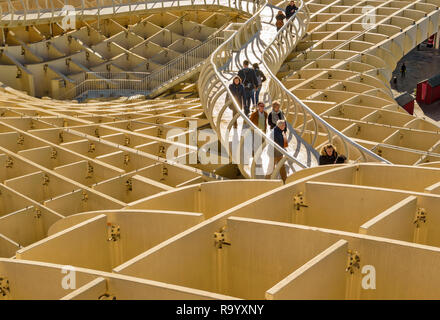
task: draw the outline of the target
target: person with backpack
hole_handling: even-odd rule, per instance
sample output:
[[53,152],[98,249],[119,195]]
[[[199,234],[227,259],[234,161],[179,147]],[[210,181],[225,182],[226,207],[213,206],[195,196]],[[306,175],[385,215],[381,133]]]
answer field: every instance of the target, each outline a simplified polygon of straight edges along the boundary
[[[234,97],[238,103],[240,109],[243,109],[244,100],[245,94],[245,90],[240,77],[239,76],[235,76],[232,81],[233,82],[229,85],[229,89]],[[235,107],[231,106],[233,117],[235,116],[236,112]],[[237,122],[235,121],[233,125],[234,128],[237,128]]]
[[259,68],[259,64],[255,63],[253,64],[253,68],[256,74],[257,78],[258,85],[256,89],[252,98],[252,102],[254,105],[258,105],[259,99],[259,95],[262,88],[262,83],[267,80],[267,79],[264,74]]
[[276,23],[277,31],[278,31],[282,28],[284,24],[284,20],[286,17],[283,13],[282,11],[278,11],[278,13],[275,18],[276,19]]
[[250,108],[251,102],[254,91],[257,87],[258,83],[257,77],[254,69],[249,68],[249,61],[245,60],[243,63],[244,67],[238,72],[238,76],[242,79],[242,83],[244,87],[245,91],[244,98],[244,112],[249,118]]

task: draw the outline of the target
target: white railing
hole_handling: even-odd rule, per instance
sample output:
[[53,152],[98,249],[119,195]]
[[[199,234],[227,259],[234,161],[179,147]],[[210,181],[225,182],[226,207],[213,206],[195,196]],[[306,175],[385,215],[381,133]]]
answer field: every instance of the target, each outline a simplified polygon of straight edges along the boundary
[[[11,26],[15,20],[21,25],[25,24],[28,20],[42,19],[43,18],[52,21],[60,20],[64,17],[60,13],[65,5],[69,5],[75,8],[75,16],[80,19],[88,14],[87,9],[97,9],[93,16],[97,15],[98,17],[104,14],[103,9],[110,8],[104,13],[116,14],[120,12],[123,6],[128,14],[142,10],[146,10],[149,5],[154,5],[154,9],[167,9],[165,3],[170,1],[164,0],[146,0],[142,1],[132,0],[59,0],[0,0],[0,25]],[[183,0],[173,1],[173,7],[187,6],[188,7],[195,5],[225,6],[236,9],[248,12],[252,5],[252,1],[232,0],[191,0],[187,1]],[[11,16],[6,18],[7,14]]]
[[[278,151],[289,162],[291,169],[293,165],[302,168],[306,168],[307,166],[288,153],[257,127],[253,124],[240,108],[238,103],[229,90],[229,85],[226,80],[226,75],[235,72],[239,69],[240,63],[234,59],[234,52],[239,51],[242,46],[252,39],[258,31],[262,29],[261,20],[261,14],[267,5],[267,0],[257,2],[253,16],[243,24],[211,55],[209,63],[205,64],[201,72],[198,83],[199,89],[199,93],[205,113],[212,126],[216,131],[219,139],[231,156],[232,151],[229,146],[229,137],[232,127],[238,118],[243,119],[243,126],[248,129],[246,134],[240,136],[240,150],[243,150],[249,135],[261,140],[261,144],[252,159],[238,159],[238,165],[242,173],[246,177],[250,178],[262,177],[257,171],[258,163],[262,161],[260,157],[264,148],[271,148]],[[230,100],[225,102],[219,111],[217,106],[221,103],[219,99],[226,94]],[[234,108],[235,115],[230,120],[225,112],[230,107]],[[278,176],[281,166],[276,166],[274,170],[270,173],[272,178]],[[222,130],[222,123],[228,123],[226,130]],[[293,134],[288,138],[292,139]]]
[[[355,142],[337,130],[320,117],[303,102],[284,86],[280,80],[276,77],[276,73],[280,68],[283,62],[295,47],[300,39],[301,34],[305,35],[306,27],[306,23],[298,23],[305,20],[301,17],[307,11],[307,6],[304,6],[304,10],[300,10],[279,30],[277,38],[272,41],[265,49],[263,55],[263,63],[269,73],[269,94],[273,100],[280,100],[286,115],[294,114],[289,120],[290,127],[295,128],[300,137],[304,138],[312,147],[317,147],[318,137],[321,137],[321,146],[325,143],[331,143],[336,145],[341,154],[344,154],[350,160],[375,161],[391,163],[373,152]],[[322,142],[322,136],[326,136],[326,142]],[[287,159],[283,159],[279,164],[281,166]],[[279,42],[285,44],[280,47]]]
[[74,87],[65,94],[64,98],[69,99],[80,96],[84,93],[91,90],[96,91],[106,90],[110,96],[114,95],[125,90],[141,93],[146,95],[151,94],[157,89],[166,87],[170,83],[177,79],[180,79],[183,73],[197,70],[206,60],[209,56],[225,39],[216,37],[210,39],[179,56],[169,62],[162,67],[150,73],[138,72],[121,72],[117,73],[107,72],[90,72],[84,73],[83,78],[77,81]]
[[136,92],[146,92],[145,80],[149,73],[137,72],[121,72],[117,73],[107,72],[87,72],[82,75],[82,80],[78,81],[74,88],[67,92],[63,99],[69,99],[80,96],[85,93],[91,91],[105,92],[107,96],[115,96],[120,94],[125,91]]

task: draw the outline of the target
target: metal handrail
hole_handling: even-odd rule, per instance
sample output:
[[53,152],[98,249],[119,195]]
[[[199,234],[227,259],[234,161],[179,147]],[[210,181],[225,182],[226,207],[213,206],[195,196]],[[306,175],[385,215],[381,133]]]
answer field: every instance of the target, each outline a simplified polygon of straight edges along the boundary
[[[302,137],[306,131],[307,128],[312,122],[313,130],[307,130],[307,133],[312,135],[310,145],[314,146],[320,133],[319,128],[323,128],[327,134],[329,143],[333,143],[335,139],[339,139],[344,147],[344,153],[349,160],[350,158],[350,150],[356,150],[361,156],[364,161],[370,160],[384,162],[390,164],[390,161],[384,159],[373,152],[355,142],[329,124],[312,110],[302,101],[294,95],[291,91],[287,89],[274,73],[278,70],[285,59],[300,39],[297,35],[295,35],[295,39],[292,43],[292,34],[300,34],[297,29],[301,24],[295,24],[295,20],[299,21],[298,16],[299,9],[279,31],[276,38],[266,47],[263,53],[263,62],[269,73],[270,78],[269,92],[272,98],[276,97],[283,102],[282,105],[287,109],[286,114],[290,113],[290,106],[294,104],[294,119],[291,126],[294,127],[299,115],[302,114],[303,123],[300,127],[302,131],[298,134]],[[290,48],[284,47],[280,49],[279,41],[286,43]],[[306,5],[304,10],[308,11]],[[291,32],[294,28],[295,33]]]
[[[155,1],[147,0],[140,1],[134,0],[123,0],[119,1],[115,0],[96,0],[88,2],[86,7],[85,0],[76,0],[78,1],[68,0],[63,1],[57,0],[46,0],[45,7],[41,9],[38,0],[30,0],[23,2],[23,0],[8,0],[4,1],[0,1],[0,15],[11,15],[10,20],[0,19],[9,24],[13,21],[15,15],[23,15],[20,19],[20,24],[30,19],[27,15],[37,13],[39,19],[42,13],[50,13],[50,17],[47,19],[54,20],[62,18],[64,17],[56,14],[59,11],[66,5],[70,5],[78,10],[76,14],[77,17],[81,17],[85,16],[85,9],[98,9],[97,15],[99,20],[101,14],[101,10],[105,8],[111,8],[113,14],[116,14],[121,7],[128,6],[128,13],[132,12],[135,6],[144,4],[146,9],[148,3],[157,3],[162,4],[161,7],[165,9],[164,2],[168,1],[154,0]],[[228,7],[250,12],[241,7],[241,0],[228,0],[224,1],[216,0],[203,0],[203,5],[219,5],[224,6],[226,2]],[[181,0],[175,0],[177,7],[181,6]],[[197,0],[191,0],[191,6],[195,4]],[[7,8],[5,11],[2,3],[6,3]],[[21,6],[24,10],[18,10],[14,7],[19,7]],[[188,1],[183,0],[186,6],[188,6]],[[247,5],[249,8],[249,3]]]
[[[150,94],[155,90],[164,86],[171,81],[192,69],[199,67],[205,62],[207,57],[211,54],[213,48],[217,48],[224,40],[223,38],[215,37],[195,47],[172,60],[157,70],[151,73],[133,72],[120,72],[116,73],[106,72],[88,72],[84,74],[84,78],[76,83],[74,87],[65,94],[65,98],[70,98],[79,96],[89,90],[106,90],[117,91],[123,89],[134,90]],[[131,76],[135,76],[135,79],[126,79]],[[91,77],[98,77],[101,79],[96,79]]]
[[[102,14],[101,10],[104,8],[112,8],[115,14],[120,7],[127,5],[130,13],[133,5],[144,5],[145,10],[148,4],[159,4],[160,8],[165,8],[166,1],[151,1],[147,0],[141,1],[121,0],[123,1],[109,0],[96,0],[87,4],[87,8],[98,9],[97,15]],[[175,77],[188,70],[188,64],[181,62],[185,59],[198,59],[197,54],[193,57],[188,53],[179,60],[174,61],[174,65],[168,64],[168,69],[165,68],[157,70],[151,74],[150,78],[151,82],[156,82],[157,86],[161,86],[170,76]],[[51,12],[50,20],[62,18],[59,14],[55,15],[64,5],[69,4],[78,9],[77,13],[77,17],[84,16],[86,6],[84,0],[79,0],[75,3],[71,0],[64,0],[64,2],[57,0],[46,0],[46,6],[44,12]],[[42,11],[38,3],[38,0],[34,0],[36,5],[33,7],[28,3],[34,3],[27,1],[22,4],[24,11],[19,11],[14,7],[13,3],[17,3],[23,0],[18,0],[13,2],[10,0],[6,0],[8,5],[8,10],[1,10],[2,14],[10,14],[11,22],[16,14],[21,14],[25,16],[20,18],[20,20],[29,20],[27,15],[33,13],[37,13],[39,18]],[[201,5],[229,7],[244,12],[249,12],[250,5],[249,1],[243,1],[245,5],[239,0],[205,0],[199,1],[195,0],[191,0],[191,6],[197,4]],[[215,38],[221,30],[210,36],[210,39],[201,45],[198,51],[211,51],[212,47],[209,44],[218,46],[219,40]],[[71,98],[74,93],[77,89],[75,87],[64,94],[64,98]],[[99,85],[105,88],[112,83],[105,79],[101,79]],[[189,68],[200,67],[204,61],[193,61]],[[181,0],[177,0],[176,4],[178,7],[182,5],[189,6],[188,0],[181,4]],[[177,67],[178,71],[171,72],[172,67]],[[89,81],[83,83],[84,86],[92,80],[84,79]],[[201,58],[207,58],[206,54]],[[130,87],[129,83],[124,85]]]

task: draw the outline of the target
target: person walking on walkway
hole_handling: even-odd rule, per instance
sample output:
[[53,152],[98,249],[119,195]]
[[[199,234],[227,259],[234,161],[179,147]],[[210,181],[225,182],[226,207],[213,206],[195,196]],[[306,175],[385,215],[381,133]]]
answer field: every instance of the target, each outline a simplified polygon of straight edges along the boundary
[[245,92],[244,97],[244,112],[249,118],[250,107],[253,94],[258,85],[258,82],[255,70],[249,68],[249,61],[245,60],[243,63],[244,67],[238,72],[238,76],[242,79],[242,83],[244,87]]
[[287,20],[289,20],[295,13],[298,9],[296,6],[294,1],[290,1],[288,5],[285,10],[286,21]]
[[[259,102],[257,105],[257,110],[256,110],[250,115],[250,119],[252,123],[256,126],[265,134],[267,129],[267,119],[268,115],[266,111],[264,110],[265,106],[263,102]],[[256,134],[258,133],[253,132],[252,139],[253,140],[252,145],[253,143],[252,150],[252,155],[253,157],[255,153],[261,145],[262,141],[261,139],[261,135]]]
[[285,117],[283,113],[280,109],[280,104],[278,101],[274,101],[272,105],[272,110],[270,114],[268,116],[268,123],[270,127],[271,131],[272,130],[276,127],[278,119],[279,120],[285,120]]
[[[273,130],[273,134],[274,140],[281,148],[285,150],[287,148],[288,144],[287,134],[286,129],[287,131],[285,120],[279,120],[278,119],[277,124]],[[282,159],[283,158],[283,154],[279,151],[274,148],[274,170],[277,165]],[[284,184],[285,184],[287,177],[285,166],[284,163],[281,167],[279,172]]]
[[[243,109],[244,99],[245,95],[245,91],[244,87],[241,82],[241,78],[239,76],[235,76],[233,79],[232,83],[229,85],[229,89],[234,97],[238,103],[240,109]],[[231,106],[233,117],[234,117],[237,112],[233,106]],[[237,128],[237,121],[235,121],[233,125],[234,128]]]
[[262,83],[266,81],[267,79],[263,72],[259,69],[259,67],[258,63],[254,63],[253,66],[253,68],[256,74],[258,84],[252,99],[252,103],[255,105],[258,105],[259,99],[259,95],[261,91],[262,87]]
[[278,11],[278,13],[275,18],[276,19],[276,23],[277,31],[278,31],[282,28],[284,24],[284,20],[286,17],[282,11],[280,11],[282,10]]
[[250,119],[254,125],[255,124],[263,133],[266,133],[267,127],[267,121],[268,115],[266,111],[264,110],[265,106],[263,102],[259,102],[257,105],[257,110],[256,110],[250,115]]
[[[284,25],[284,20],[286,17],[283,13],[282,11],[278,11],[278,13],[275,18],[276,19],[276,23],[275,24],[277,29],[277,33]],[[277,45],[279,46],[284,43],[282,40],[282,35],[280,34],[277,38]]]
[[405,63],[403,63],[400,69],[401,73],[401,77],[404,78],[406,77],[406,68],[407,70]]
[[[285,10],[286,21],[287,20],[289,20],[295,13],[298,9],[296,6],[294,1],[290,1],[288,5]],[[292,24],[290,24],[289,29],[291,33],[292,31]]]

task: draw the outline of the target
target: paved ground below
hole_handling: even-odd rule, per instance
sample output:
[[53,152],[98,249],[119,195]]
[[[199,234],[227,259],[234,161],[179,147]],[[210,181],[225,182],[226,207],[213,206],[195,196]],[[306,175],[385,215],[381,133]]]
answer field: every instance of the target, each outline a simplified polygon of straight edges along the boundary
[[[440,50],[426,47],[426,45],[421,44],[419,49],[416,48],[413,50],[400,60],[392,76],[397,76],[397,86],[391,81],[391,85],[394,95],[397,96],[404,92],[412,93],[415,97],[416,89],[418,83],[440,73]],[[422,117],[426,117],[430,118],[440,125],[440,100],[430,105],[427,105],[415,103],[415,115]],[[400,71],[401,66],[404,62],[407,68],[406,77],[404,78],[401,76]]]

